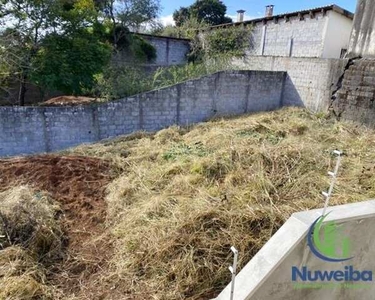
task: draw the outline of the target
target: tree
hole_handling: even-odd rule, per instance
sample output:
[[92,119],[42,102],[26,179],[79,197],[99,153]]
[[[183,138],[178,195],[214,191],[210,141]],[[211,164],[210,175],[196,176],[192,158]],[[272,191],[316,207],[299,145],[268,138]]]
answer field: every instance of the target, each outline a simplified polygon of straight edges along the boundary
[[193,40],[197,35],[197,31],[208,29],[209,25],[203,21],[198,21],[197,18],[190,17],[189,19],[185,20],[181,26],[176,26],[170,25],[164,26],[160,28],[156,31],[153,31],[153,34],[155,34],[159,35],[180,38],[184,38]]
[[20,105],[24,105],[26,89],[26,85],[30,71],[31,62],[38,50],[39,43],[48,32],[55,29],[54,16],[56,1],[50,0],[27,0],[23,1],[13,0],[0,0],[0,15],[3,20],[7,19],[8,28],[2,32],[2,46],[3,48],[1,61],[6,61],[8,65],[7,68],[13,70],[15,79],[19,82],[19,92],[18,101]]
[[[9,76],[11,81],[19,82],[19,91],[18,102],[21,106],[25,104],[26,84],[30,82],[42,89],[60,89],[67,92],[78,93],[84,89],[90,87],[94,79],[94,75],[109,61],[110,49],[102,40],[96,29],[99,23],[99,12],[93,0],[26,0],[22,1],[14,0],[1,0],[0,13],[1,19],[8,28],[2,32],[0,62],[6,62]],[[7,81],[2,79],[2,85]]]
[[95,36],[86,31],[82,30],[70,35],[51,34],[43,41],[37,54],[33,61],[33,71],[30,75],[32,81],[43,89],[58,90],[70,95],[79,95],[93,88],[95,81],[95,76],[103,71],[103,66],[107,65],[110,59],[112,50],[109,45],[98,41]]
[[216,25],[228,23],[232,23],[232,19],[225,16],[227,8],[223,2],[219,0],[197,0],[191,7],[191,15],[195,17],[200,21],[202,20],[211,25]]
[[180,7],[180,9],[175,11],[173,14],[173,18],[177,27],[181,27],[190,17],[190,12],[189,8],[185,7]]
[[119,41],[125,37],[130,29],[135,30],[143,23],[151,20],[152,19],[156,18],[160,10],[160,5],[159,0],[106,0],[103,5],[102,10],[104,14],[105,19],[109,21],[111,25],[111,30],[113,37],[113,44],[115,48],[117,48]]
[[0,83],[4,90],[9,77],[19,82],[19,105],[25,105],[26,83],[31,82],[43,89],[57,89],[68,93],[79,94],[92,87],[97,76],[108,63],[112,51],[128,49],[130,53],[149,60],[155,56],[155,50],[143,40],[129,37],[129,29],[135,29],[142,23],[156,17],[159,11],[159,0],[13,0],[0,0],[0,23],[5,30],[0,29]]
[[13,38],[9,39],[8,37],[12,34],[6,30],[1,32],[0,33],[0,94],[3,99],[7,99],[11,95],[10,84],[11,73],[13,76],[17,76],[17,69],[13,66],[19,64],[19,56],[17,53],[17,48],[13,49],[16,51],[9,52],[10,44]]
[[[0,52],[0,61],[7,61],[7,68],[12,70],[12,80],[19,82],[19,91],[18,102],[21,106],[25,104],[26,84],[33,78],[41,79],[33,74],[40,72],[40,66],[35,62],[37,61],[43,65],[39,58],[43,57],[42,53],[48,53],[48,47],[52,47],[52,43],[46,43],[52,35],[56,39],[57,35],[61,38],[71,36],[91,26],[97,19],[97,12],[93,0],[63,0],[59,1],[51,0],[1,0],[0,12],[3,22],[7,25],[7,29],[2,32],[2,39],[3,51]],[[67,60],[75,53],[70,53],[70,55],[65,55]],[[89,51],[91,50],[83,47],[82,51]],[[86,46],[93,47],[92,42],[89,46],[86,42]],[[65,52],[69,51],[65,48]]]
[[222,1],[218,0],[196,0],[195,3],[188,7],[182,7],[174,12],[173,16],[176,26],[181,26],[191,17],[195,18],[199,21],[203,21],[210,25],[218,25],[228,23],[232,23],[232,19],[225,16],[227,9],[226,5]]

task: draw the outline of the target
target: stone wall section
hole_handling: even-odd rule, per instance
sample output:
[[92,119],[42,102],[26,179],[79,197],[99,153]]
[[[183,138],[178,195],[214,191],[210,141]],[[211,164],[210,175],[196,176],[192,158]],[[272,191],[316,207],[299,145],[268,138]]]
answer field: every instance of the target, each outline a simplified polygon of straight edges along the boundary
[[341,87],[334,96],[331,109],[335,115],[339,118],[360,122],[375,127],[375,121],[375,59],[359,59],[350,62],[342,78]]

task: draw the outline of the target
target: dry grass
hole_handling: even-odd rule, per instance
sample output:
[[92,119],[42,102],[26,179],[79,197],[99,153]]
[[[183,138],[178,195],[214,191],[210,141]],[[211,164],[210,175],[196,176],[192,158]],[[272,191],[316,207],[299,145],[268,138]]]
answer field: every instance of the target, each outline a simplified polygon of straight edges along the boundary
[[45,283],[45,276],[43,267],[38,264],[37,263],[34,257],[29,254],[28,251],[17,246],[12,246],[0,251],[0,283],[1,287],[0,292],[0,299],[19,300],[39,299],[42,300],[53,299],[53,291]]
[[0,277],[3,278],[9,277],[20,276],[24,274],[31,275],[36,278],[42,279],[43,275],[40,271],[39,267],[36,263],[35,258],[26,250],[18,246],[10,246],[0,251]]
[[18,186],[0,193],[0,282],[0,299],[26,299],[53,299],[53,292],[46,284],[46,279],[44,265],[53,263],[55,260],[60,258],[63,252],[62,245],[62,233],[59,222],[56,219],[56,214],[60,209],[53,204],[46,193],[38,193],[26,186]]
[[345,155],[332,205],[364,200],[375,197],[375,179],[373,175],[375,164],[375,140],[374,131],[351,123],[339,123],[300,109],[289,108],[278,111],[204,123],[185,129],[174,127],[152,134],[138,134],[108,142],[74,149],[73,153],[110,159],[117,165],[120,175],[108,188],[108,223],[117,239],[113,264],[115,269],[111,275],[114,289],[125,299],[154,299],[208,299],[216,295],[231,279],[227,268],[232,258],[229,248],[232,244],[240,250],[240,267],[249,260],[293,212],[321,207],[323,202],[320,192],[328,187],[327,171],[332,169],[335,161],[331,155],[333,149],[345,150]]
[[12,245],[17,245],[26,248],[36,256],[40,262],[45,262],[61,258],[62,248],[62,240],[63,234],[59,223],[56,218],[59,211],[59,207],[55,205],[46,193],[36,192],[26,186],[18,186],[0,193],[0,236],[3,236],[0,240],[0,250]]
[[[96,284],[96,278],[100,276],[100,270],[106,268],[109,258],[112,257],[111,235],[106,232],[105,227],[106,212],[105,191],[106,187],[111,180],[111,166],[103,160],[86,157],[50,155],[40,155],[28,157],[7,159],[0,160],[0,193],[0,235],[4,235],[0,240],[0,250],[11,245],[18,245],[29,251],[46,270],[48,284],[59,290],[65,299],[73,297],[80,299],[101,298],[101,293],[105,293],[108,289],[101,285]],[[33,188],[21,187],[16,187],[23,184]],[[54,300],[59,297],[54,294]]]
[[28,275],[22,275],[20,276],[8,277],[0,279],[0,283],[2,287],[0,291],[0,299],[13,300],[50,300],[54,299],[52,295],[47,286],[35,280],[32,276]]

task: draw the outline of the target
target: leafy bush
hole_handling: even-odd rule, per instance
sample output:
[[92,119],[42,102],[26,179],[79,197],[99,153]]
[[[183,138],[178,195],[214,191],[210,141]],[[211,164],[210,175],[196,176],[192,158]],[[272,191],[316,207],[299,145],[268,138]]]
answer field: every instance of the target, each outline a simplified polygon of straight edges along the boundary
[[116,66],[113,62],[104,72],[96,77],[97,83],[94,89],[91,90],[91,94],[92,94],[106,100],[113,100],[143,92],[147,91],[152,89],[151,82],[149,77],[142,68],[134,66],[126,65],[128,66]]
[[203,47],[205,54],[209,57],[215,57],[222,54],[237,56],[243,55],[250,42],[251,27],[236,27],[224,28],[210,31],[204,34],[204,47]]
[[[197,32],[207,29],[209,25],[203,21],[199,21],[197,18],[191,17],[183,21],[185,22],[179,26],[168,25],[164,27],[161,24],[161,27],[149,33],[153,34],[163,36],[179,38],[185,38],[191,40],[190,46],[191,50],[190,53],[196,52],[195,46],[199,44],[197,38]],[[189,57],[192,54],[188,54]],[[194,59],[189,61],[195,61]]]
[[31,79],[36,85],[49,90],[58,90],[68,94],[78,95],[83,94],[84,91],[92,88],[95,84],[95,75],[100,73],[110,60],[111,52],[111,47],[107,44],[100,42],[93,36],[83,31],[81,35],[63,36],[55,34],[48,36],[44,41],[33,62],[35,66],[35,70],[31,75]]
[[[188,80],[201,77],[215,72],[233,68],[231,61],[234,56],[243,55],[250,41],[251,27],[243,27],[219,28],[212,31],[206,31],[208,25],[204,21],[200,21],[196,18],[190,17],[179,27],[168,26],[163,29],[158,28],[157,34],[167,35],[177,37],[182,37],[191,39],[191,50],[188,56],[189,63],[185,65],[159,68],[152,74],[146,71],[139,66],[131,65],[129,61],[125,64],[126,57],[121,56],[102,74],[97,76],[98,84],[95,89],[94,94],[108,100],[124,97],[158,88],[176,84]],[[155,49],[141,38],[136,36],[131,36],[129,57],[135,57],[141,61],[151,61],[156,57],[156,53]],[[197,36],[197,31],[203,32]]]
[[180,83],[189,80],[197,78],[220,71],[233,68],[231,64],[231,56],[221,56],[206,61],[206,63],[190,63],[181,66],[163,67],[158,68],[154,73],[147,72],[144,68],[134,65],[117,65],[113,63],[101,74],[96,77],[97,84],[89,93],[106,100],[113,100],[156,89]]
[[197,78],[211,74],[216,72],[234,68],[231,63],[231,56],[222,55],[213,59],[208,60],[204,63],[196,63],[192,62],[182,66],[174,66],[166,68],[159,68],[155,73],[153,77],[153,81],[152,88],[158,88],[175,84],[185,81]]
[[[127,62],[132,62],[136,61],[141,63],[153,61],[156,57],[156,49],[148,42],[141,37],[137,35],[130,33],[128,29],[116,28],[116,34],[120,37],[117,43],[115,54],[120,54],[121,58],[120,63]],[[113,43],[113,29],[104,35],[104,40]]]
[[190,45],[190,52],[187,59],[191,62],[201,62],[211,58],[215,58],[222,55],[229,56],[240,56],[244,54],[246,49],[250,43],[252,28],[251,26],[244,26],[215,28],[214,30],[209,30],[209,25],[203,21],[199,21],[197,18],[191,17],[184,21],[181,26],[178,27],[170,25],[158,30],[157,34],[174,37],[183,38],[187,38],[191,40]]

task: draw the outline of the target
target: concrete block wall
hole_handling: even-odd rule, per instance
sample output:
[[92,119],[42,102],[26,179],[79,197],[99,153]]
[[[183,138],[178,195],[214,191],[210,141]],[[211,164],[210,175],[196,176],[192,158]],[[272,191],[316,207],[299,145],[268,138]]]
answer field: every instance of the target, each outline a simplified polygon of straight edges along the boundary
[[7,156],[47,152],[59,150],[85,143],[91,143],[99,140],[126,134],[139,130],[155,131],[174,124],[186,125],[204,121],[216,116],[235,115],[255,111],[274,110],[284,105],[286,72],[240,71],[227,71],[217,73],[194,80],[127,98],[99,105],[94,105],[70,107],[0,107],[0,156]]
[[22,152],[33,153],[47,151],[46,133],[47,129],[46,128],[45,117],[43,109],[28,107],[1,107],[0,112],[0,152],[2,155],[22,153]]
[[[255,24],[253,34],[253,48],[250,48],[249,53],[253,55],[264,55],[306,57],[321,57],[323,52],[324,44],[324,36],[326,23],[328,19],[327,16],[322,13],[317,13],[313,17],[306,14],[300,17],[296,16],[285,19],[279,19],[276,21],[267,21],[266,24],[258,23]],[[262,48],[263,34],[264,36],[264,49],[262,53]]]
[[249,43],[248,54],[253,55],[296,57],[335,58],[340,58],[344,50],[348,49],[349,40],[352,24],[352,17],[350,13],[345,11],[338,7],[334,6],[334,8],[329,10],[313,11],[307,11],[296,13],[292,15],[276,16],[266,19],[257,19],[247,22],[252,28],[252,32],[251,39]]
[[348,60],[344,59],[330,59],[308,58],[297,58],[266,56],[247,56],[246,58],[233,60],[234,65],[243,69],[252,70],[281,71],[287,72],[287,78],[285,82],[284,97],[284,105],[302,105],[315,112],[328,110],[332,93],[336,90],[339,79],[343,73]]
[[[93,107],[87,106],[79,106],[77,107],[61,107],[56,113],[56,110],[46,108],[44,111],[46,131],[46,151],[54,151],[66,148],[73,144],[93,142],[98,139],[98,129]],[[69,131],[67,132],[66,128],[61,125],[67,122],[69,122]]]
[[174,39],[170,39],[169,42],[169,51],[168,62],[170,65],[183,64],[187,62],[187,55],[190,51],[190,41],[188,40]]
[[190,50],[190,40],[186,39],[182,39],[170,37],[155,36],[151,35],[143,34],[139,34],[142,38],[146,40],[155,47],[157,56],[156,61],[155,59],[154,64],[163,66],[176,65],[183,64],[187,62],[187,55]]

